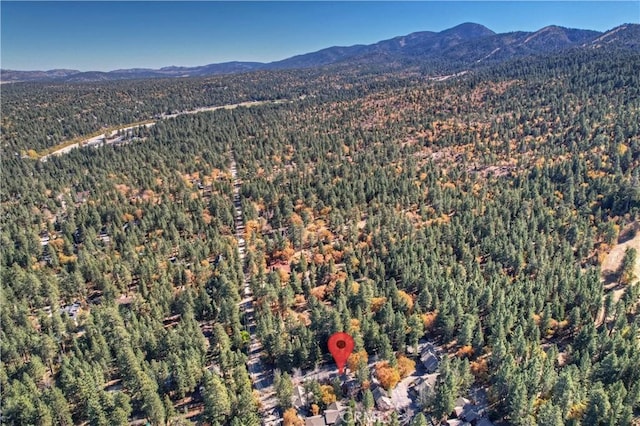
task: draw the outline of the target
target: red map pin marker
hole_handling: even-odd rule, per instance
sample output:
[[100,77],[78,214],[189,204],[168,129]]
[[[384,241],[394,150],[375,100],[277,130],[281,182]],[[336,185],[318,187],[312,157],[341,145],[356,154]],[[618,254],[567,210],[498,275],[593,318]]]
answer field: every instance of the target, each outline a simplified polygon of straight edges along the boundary
[[350,335],[344,332],[338,332],[331,335],[328,341],[328,347],[338,367],[340,374],[343,374],[347,360],[354,348],[354,340]]

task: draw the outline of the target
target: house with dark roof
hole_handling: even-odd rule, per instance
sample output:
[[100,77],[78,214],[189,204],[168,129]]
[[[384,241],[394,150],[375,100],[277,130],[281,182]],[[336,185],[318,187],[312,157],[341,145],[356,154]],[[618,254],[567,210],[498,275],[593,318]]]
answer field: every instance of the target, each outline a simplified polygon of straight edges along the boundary
[[376,387],[372,392],[376,406],[380,411],[386,411],[393,410],[395,407],[391,399],[389,398],[387,393],[380,387]]
[[410,386],[408,390],[409,395],[413,397],[413,398],[417,398],[421,395],[434,391],[437,380],[437,374],[430,374],[419,377],[414,383],[413,382]]
[[68,315],[74,322],[77,326],[78,317],[80,309],[81,306],[79,302],[76,302],[70,305],[67,305],[60,309],[60,313]]
[[329,410],[341,410],[342,408],[341,404],[337,401],[335,401],[328,405],[326,409]]
[[345,382],[342,386],[342,393],[347,397],[355,397],[360,389],[361,387],[359,382],[355,379],[350,379]]
[[486,417],[482,417],[476,424],[476,426],[494,426],[494,424]]
[[326,426],[326,424],[324,416],[320,415],[315,415],[317,416],[306,417],[305,420],[305,426]]
[[106,227],[103,227],[100,232],[98,236],[98,240],[99,239],[104,243],[106,244],[110,242],[110,237],[107,231]]
[[464,409],[465,406],[470,404],[470,402],[467,398],[459,397],[455,400],[454,404],[454,408],[452,413],[456,418],[460,418],[461,414],[463,413]]
[[49,232],[46,230],[45,230],[40,233],[40,241],[42,246],[46,246],[49,244],[50,238]]
[[423,350],[421,354],[420,359],[425,369],[429,373],[433,373],[438,369],[440,360],[436,354],[436,353],[430,350]]
[[326,408],[324,412],[325,422],[328,425],[340,425],[342,418],[342,414],[344,410],[339,402],[333,402]]
[[298,410],[302,409],[306,407],[308,403],[307,393],[302,385],[296,385],[293,390],[293,407]]
[[478,421],[481,417],[478,410],[476,406],[472,404],[467,404],[462,407],[462,411],[456,416],[465,421],[472,423]]
[[274,408],[265,413],[265,417],[262,418],[261,423],[264,426],[277,426],[283,423],[283,419],[279,417],[277,410]]

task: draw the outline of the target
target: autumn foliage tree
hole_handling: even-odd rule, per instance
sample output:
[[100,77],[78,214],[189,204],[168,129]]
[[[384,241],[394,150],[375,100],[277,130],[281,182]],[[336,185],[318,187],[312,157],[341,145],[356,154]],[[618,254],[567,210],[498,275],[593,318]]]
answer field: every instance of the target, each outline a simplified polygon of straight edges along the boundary
[[295,408],[291,407],[286,410],[283,415],[283,425],[286,426],[301,426],[304,424],[303,420],[299,417],[298,416],[296,411]]
[[363,349],[357,352],[353,352],[349,357],[347,361],[348,367],[350,371],[355,372],[359,369],[362,363],[367,364],[368,360],[368,356],[367,351]]
[[397,368],[390,365],[388,361],[381,361],[376,364],[376,375],[381,384],[385,389],[389,390],[393,389],[397,385],[401,378],[400,373]]
[[405,378],[412,374],[415,370],[416,362],[413,360],[403,355],[397,355],[397,368],[401,378]]
[[322,397],[322,403],[323,403],[325,407],[329,405],[337,400],[334,390],[333,386],[329,385],[321,385]]

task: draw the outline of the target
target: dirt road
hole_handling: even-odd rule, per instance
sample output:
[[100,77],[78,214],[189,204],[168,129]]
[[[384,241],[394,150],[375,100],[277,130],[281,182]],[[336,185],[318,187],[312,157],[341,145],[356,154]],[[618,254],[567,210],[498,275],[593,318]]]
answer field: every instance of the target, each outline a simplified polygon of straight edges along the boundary
[[[273,371],[262,362],[263,347],[257,336],[253,293],[250,286],[250,277],[248,273],[244,273],[242,296],[240,307],[245,319],[245,325],[250,335],[250,339],[247,364],[248,369],[254,389],[258,392],[261,410],[264,420],[268,420],[268,415],[277,404],[273,386]],[[234,219],[239,257],[243,267],[246,253],[245,227],[241,199],[241,182],[237,175],[237,164],[232,153],[230,168],[233,180]]]

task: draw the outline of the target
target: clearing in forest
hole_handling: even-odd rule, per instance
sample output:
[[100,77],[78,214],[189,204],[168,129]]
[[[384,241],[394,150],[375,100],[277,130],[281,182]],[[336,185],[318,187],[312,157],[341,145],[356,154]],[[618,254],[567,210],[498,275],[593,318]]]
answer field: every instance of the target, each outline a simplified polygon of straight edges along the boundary
[[[620,242],[613,247],[604,259],[601,265],[601,275],[604,286],[605,293],[612,292],[613,302],[615,303],[619,301],[627,287],[620,284],[615,278],[625,255],[627,248],[634,248],[640,254],[640,223],[636,221],[631,224],[622,232]],[[634,267],[634,282],[637,282],[640,277],[640,258],[637,258]],[[596,319],[596,326],[601,325],[604,320],[604,300],[603,305]],[[632,238],[625,237],[632,234]],[[634,236],[633,231],[636,231]]]
[[[619,269],[627,248],[635,248],[640,254],[640,223],[636,221],[627,227],[621,234],[622,236],[619,243],[612,247],[612,248],[603,261],[601,267],[601,275],[606,284],[605,289],[610,289],[614,287],[618,284],[617,281],[611,283],[610,277],[615,275]],[[640,277],[640,259],[637,259],[634,268],[634,274],[637,281]],[[636,234],[631,238],[625,237],[631,234],[634,229]]]

